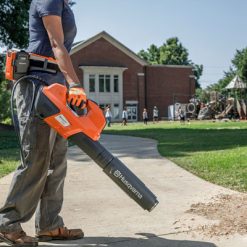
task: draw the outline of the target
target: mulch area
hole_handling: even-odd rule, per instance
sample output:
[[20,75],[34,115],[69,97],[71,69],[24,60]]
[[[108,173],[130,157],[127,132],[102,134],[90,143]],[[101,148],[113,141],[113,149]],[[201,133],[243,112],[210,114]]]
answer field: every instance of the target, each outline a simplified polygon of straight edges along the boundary
[[201,225],[196,229],[206,235],[213,237],[214,236],[231,235],[237,233],[242,235],[247,234],[247,195],[241,194],[234,194],[232,195],[220,195],[214,198],[212,198],[212,202],[204,203],[199,203],[191,205],[191,208],[186,213],[190,213],[205,217],[210,220],[216,220],[217,222],[216,224],[208,225]]

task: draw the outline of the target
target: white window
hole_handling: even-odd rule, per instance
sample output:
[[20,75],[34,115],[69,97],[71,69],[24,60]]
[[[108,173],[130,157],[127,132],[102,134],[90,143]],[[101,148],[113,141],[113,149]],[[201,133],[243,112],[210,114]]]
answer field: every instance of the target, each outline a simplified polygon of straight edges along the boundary
[[114,75],[114,92],[119,92],[119,76],[118,75]]
[[105,84],[104,75],[99,75],[99,92],[104,92]]
[[95,75],[94,74],[90,74],[89,77],[89,92],[95,92]]
[[127,68],[122,67],[86,66],[79,66],[83,71],[83,75],[84,87],[85,91],[88,95],[88,97],[98,103],[103,110],[107,105],[111,105],[111,111],[114,118],[115,119],[121,120],[121,111],[123,107],[123,73]]
[[111,92],[111,88],[110,84],[111,80],[111,76],[109,75],[105,75],[105,92]]
[[111,77],[110,75],[106,75],[100,74],[99,77],[99,92],[111,92],[111,85],[110,87],[111,83],[110,83],[111,81]]

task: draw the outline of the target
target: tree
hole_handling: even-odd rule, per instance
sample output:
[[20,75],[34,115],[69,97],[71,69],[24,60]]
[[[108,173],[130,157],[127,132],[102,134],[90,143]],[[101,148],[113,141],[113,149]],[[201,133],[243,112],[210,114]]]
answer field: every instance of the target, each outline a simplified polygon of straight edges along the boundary
[[231,60],[232,64],[229,69],[229,70],[224,72],[224,76],[218,82],[214,84],[209,86],[208,89],[211,90],[218,91],[222,91],[230,82],[236,75],[239,75],[242,80],[246,83],[247,83],[247,47],[241,50],[236,50],[236,52],[233,59]]
[[210,89],[215,91],[219,91],[219,92],[223,90],[231,81],[235,76],[236,74],[236,72],[231,66],[229,70],[230,71],[224,72],[224,77],[218,81],[219,82],[208,87]]
[[209,102],[210,98],[210,91],[207,89],[197,88],[196,91],[196,95],[195,93],[196,98],[200,100],[200,102],[207,103],[205,102]]
[[[4,76],[3,69],[1,69],[0,72],[0,104],[1,108],[0,115],[0,122],[9,123],[7,124],[11,123],[11,120],[10,115],[11,117],[10,108],[10,90],[8,90],[8,83],[5,79],[4,81]],[[0,56],[0,64],[3,64],[4,58],[3,56]]]
[[184,48],[182,44],[177,37],[173,37],[175,38],[171,38],[167,39],[166,43],[163,44],[160,48],[160,64],[175,65],[187,65],[190,63],[188,57],[188,52],[186,48]]
[[237,75],[238,74],[246,83],[247,81],[247,47],[241,50],[236,50],[236,53],[233,59],[232,58],[232,63],[235,69]]
[[173,37],[166,40],[166,41],[162,46],[158,47],[156,45],[152,44],[147,50],[148,51],[142,50],[141,50],[138,54],[141,58],[147,61],[148,63],[153,64],[175,65],[189,65],[193,66],[193,68],[196,84],[196,88],[200,88],[199,79],[203,72],[203,67],[204,66],[195,64],[190,60],[189,59],[189,55],[188,51],[182,44],[177,37]]
[[31,0],[10,1],[6,0],[1,0],[0,3],[0,41],[2,46],[4,45],[10,48],[14,46],[16,47],[23,48],[27,46],[28,40],[28,11]]
[[[0,0],[0,46],[6,46],[8,49],[13,47],[21,49],[26,48],[28,44],[28,12],[31,0],[11,0],[13,1],[5,0]],[[3,74],[4,66],[4,60],[2,56],[0,56],[0,104],[1,108],[0,115],[0,122],[5,122],[10,123],[10,92],[8,89],[8,82],[4,80],[4,72]],[[73,1],[68,1],[71,6],[76,3]]]
[[[31,0],[11,0],[13,1],[5,0],[0,0],[0,46],[7,46],[8,49],[14,47],[19,48],[23,48],[27,47],[28,43],[28,12]],[[76,3],[73,1],[68,1],[71,6]]]
[[188,58],[188,52],[186,48],[184,48],[182,44],[177,37],[172,37],[174,38],[169,38],[162,46],[158,47],[156,45],[152,44],[147,50],[148,51],[142,50],[138,53],[139,56],[151,64],[155,64],[174,65],[189,65],[190,63],[189,59]]
[[152,44],[147,50],[148,51],[142,50],[137,54],[145,60],[147,61],[151,64],[159,64],[160,56],[160,51],[158,47],[156,45]]
[[199,82],[200,77],[202,76],[203,70],[203,65],[200,65],[192,63],[190,64],[193,66],[193,70],[195,78],[196,88],[201,88],[201,86]]

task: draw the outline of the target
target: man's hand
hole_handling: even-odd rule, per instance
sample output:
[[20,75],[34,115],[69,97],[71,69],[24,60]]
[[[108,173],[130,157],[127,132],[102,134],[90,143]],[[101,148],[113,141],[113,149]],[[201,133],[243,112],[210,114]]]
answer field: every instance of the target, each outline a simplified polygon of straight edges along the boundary
[[69,89],[67,95],[67,99],[68,103],[72,106],[75,106],[79,108],[84,109],[86,106],[87,101],[87,97],[84,91],[84,90],[79,83],[70,83],[69,85]]

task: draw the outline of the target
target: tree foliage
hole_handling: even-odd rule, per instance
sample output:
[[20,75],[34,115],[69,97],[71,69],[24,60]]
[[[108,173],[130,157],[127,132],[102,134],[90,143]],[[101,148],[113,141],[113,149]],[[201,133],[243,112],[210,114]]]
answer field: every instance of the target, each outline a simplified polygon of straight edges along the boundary
[[[31,0],[11,0],[13,1],[5,0],[0,0],[0,46],[7,46],[8,49],[14,47],[19,48],[23,48],[27,47],[28,43],[28,11],[30,6]],[[73,1],[68,1],[71,6],[76,3]]]
[[0,103],[1,107],[0,116],[0,122],[7,123],[11,123],[10,103],[10,96],[11,94],[9,89],[8,91],[8,85],[7,81],[2,81],[0,84]]
[[[11,122],[10,115],[11,117],[10,108],[10,90],[8,90],[8,83],[5,79],[4,81],[4,76],[3,69],[1,69],[0,72],[0,104],[1,108],[0,115],[0,122],[9,123]],[[0,64],[3,64],[4,58],[3,56],[0,56]]]
[[195,78],[196,88],[201,88],[199,81],[199,80],[203,73],[203,65],[200,65],[192,63],[190,64],[194,67],[193,69]]
[[160,48],[160,64],[173,65],[189,65],[190,63],[189,59],[188,58],[189,55],[187,50],[182,44],[177,37],[173,37],[175,38],[171,38],[167,39],[166,43],[163,44]]
[[188,51],[182,44],[177,37],[173,37],[168,39],[167,39],[165,43],[164,42],[162,46],[158,47],[157,46],[153,44],[145,51],[146,50],[141,50],[138,54],[141,58],[147,61],[148,63],[153,64],[174,65],[189,65],[193,66],[193,68],[196,84],[196,88],[200,88],[199,79],[203,72],[203,65],[199,65],[195,64],[190,60],[189,59],[189,55]]
[[214,91],[221,91],[230,83],[233,78],[237,75],[246,83],[247,83],[247,47],[241,50],[236,50],[236,52],[233,59],[231,61],[232,65],[230,66],[229,70],[224,72],[224,76],[218,82],[207,87],[207,90]]
[[236,54],[232,60],[233,67],[235,68],[236,75],[237,73],[243,81],[244,80],[247,84],[247,47],[241,50],[236,50]]
[[[21,49],[26,48],[28,44],[28,15],[29,15],[28,11],[30,6],[31,0],[0,0],[0,47],[6,46],[8,49],[13,47]],[[10,91],[8,87],[8,82],[4,80],[4,72],[3,74],[4,66],[4,61],[3,56],[0,56],[0,104],[1,108],[0,115],[0,122],[5,122],[10,123]],[[68,1],[71,6],[76,3],[73,1]]]
[[27,46],[28,40],[28,11],[31,0],[15,0],[11,1],[5,0],[0,0],[0,41],[2,46],[4,45],[10,48],[14,46],[16,47],[23,48]]
[[205,89],[199,88],[197,88],[196,91],[195,95],[198,100],[199,98],[200,102],[206,103],[209,102],[210,98],[210,91]]
[[218,83],[213,84],[207,87],[208,90],[213,91],[217,91],[219,92],[226,87],[235,76],[236,74],[235,69],[234,71],[231,67],[228,72],[224,72],[224,77],[218,81]]

